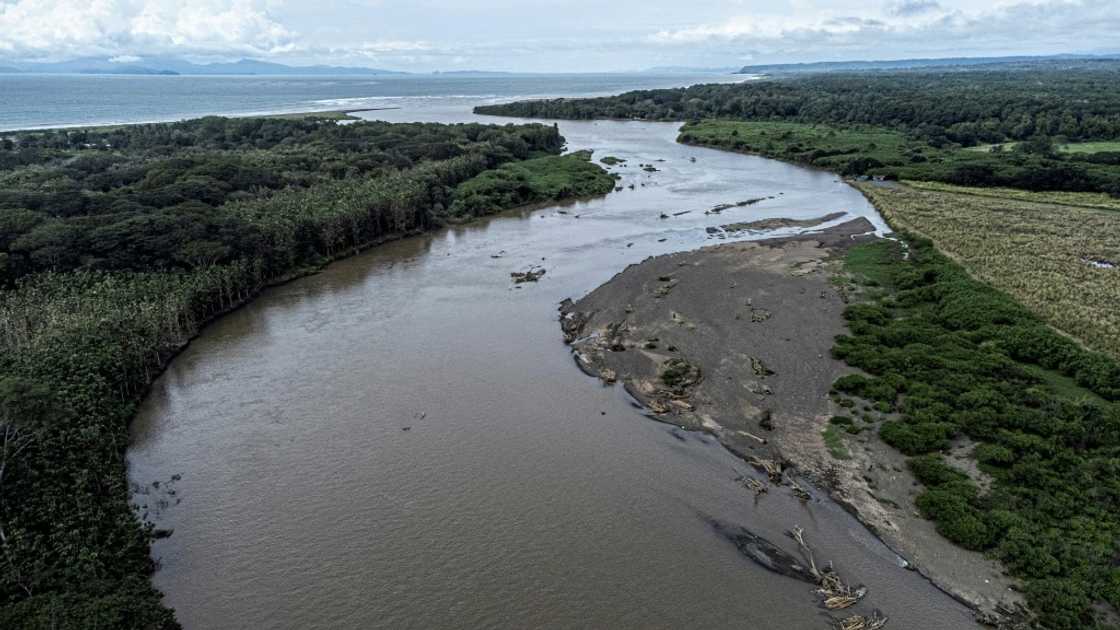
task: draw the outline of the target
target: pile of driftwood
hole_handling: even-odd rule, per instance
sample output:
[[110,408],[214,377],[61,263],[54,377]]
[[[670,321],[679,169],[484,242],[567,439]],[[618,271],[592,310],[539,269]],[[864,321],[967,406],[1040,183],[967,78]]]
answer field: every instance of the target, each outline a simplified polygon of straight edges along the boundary
[[[822,599],[823,606],[830,610],[841,610],[849,608],[857,603],[866,596],[867,590],[865,586],[852,587],[846,584],[831,566],[821,568],[817,567],[812,550],[804,539],[804,530],[796,526],[786,534],[796,542],[803,557],[808,564],[808,572],[816,579],[818,587],[816,592]],[[834,621],[838,630],[879,630],[887,624],[888,619],[876,610],[869,616],[856,614]]]
[[529,282],[537,282],[547,271],[543,268],[534,267],[525,272],[512,272],[510,275],[515,284],[519,284]]

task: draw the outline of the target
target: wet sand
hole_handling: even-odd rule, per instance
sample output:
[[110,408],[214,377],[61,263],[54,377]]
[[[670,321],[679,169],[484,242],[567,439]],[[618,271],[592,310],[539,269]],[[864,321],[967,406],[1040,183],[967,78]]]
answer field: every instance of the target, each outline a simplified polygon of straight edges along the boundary
[[[880,441],[874,429],[844,439],[851,458],[838,459],[830,453],[821,435],[832,415],[848,413],[831,402],[828,392],[836,378],[852,371],[829,355],[834,337],[846,331],[842,314],[848,298],[830,279],[842,271],[840,257],[851,244],[875,238],[866,220],[857,219],[814,233],[785,238],[725,244],[651,258],[630,267],[577,302],[566,301],[561,307],[561,325],[579,368],[609,384],[617,382],[644,407],[651,418],[683,429],[705,431],[768,477],[768,485],[748,484],[757,492],[794,492],[811,504],[835,499],[936,585],[992,620],[1001,603],[1020,601],[996,563],[950,544],[916,513],[913,500],[921,489],[905,466],[905,457]],[[788,226],[788,221],[771,219],[772,226]],[[770,541],[787,548],[790,541]]]

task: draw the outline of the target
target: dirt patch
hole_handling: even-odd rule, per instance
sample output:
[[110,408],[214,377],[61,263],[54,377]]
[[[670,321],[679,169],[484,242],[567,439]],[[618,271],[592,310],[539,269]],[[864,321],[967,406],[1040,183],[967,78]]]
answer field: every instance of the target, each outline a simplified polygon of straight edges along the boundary
[[658,421],[713,434],[731,451],[767,474],[771,482],[807,498],[814,488],[799,486],[793,477],[812,480],[816,491],[836,499],[912,565],[944,590],[992,620],[1021,601],[996,563],[945,541],[916,511],[914,499],[921,489],[905,466],[905,457],[880,441],[872,429],[843,437],[847,458],[839,459],[827,447],[823,435],[831,416],[841,414],[828,395],[834,380],[851,370],[829,355],[835,336],[846,332],[842,315],[846,298],[831,280],[841,270],[838,254],[855,242],[873,238],[869,221],[859,219],[817,232],[789,238],[727,244],[651,258],[628,268],[577,302],[566,300],[561,306],[561,324],[579,368],[607,383],[619,382]]

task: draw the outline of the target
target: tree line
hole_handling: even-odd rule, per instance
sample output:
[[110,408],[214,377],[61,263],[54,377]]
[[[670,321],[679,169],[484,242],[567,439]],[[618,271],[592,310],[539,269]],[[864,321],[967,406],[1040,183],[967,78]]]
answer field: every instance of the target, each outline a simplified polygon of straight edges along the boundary
[[1027,139],[1037,136],[1063,136],[1072,140],[1120,139],[1120,62],[1080,62],[1060,69],[1046,64],[1009,69],[962,72],[929,71],[822,74],[776,80],[747,81],[735,84],[705,84],[682,88],[634,91],[611,97],[527,101],[476,107],[477,113],[521,117],[577,119],[607,118],[653,120],[693,120],[709,118],[873,125],[914,132],[932,143],[951,142],[965,146]]

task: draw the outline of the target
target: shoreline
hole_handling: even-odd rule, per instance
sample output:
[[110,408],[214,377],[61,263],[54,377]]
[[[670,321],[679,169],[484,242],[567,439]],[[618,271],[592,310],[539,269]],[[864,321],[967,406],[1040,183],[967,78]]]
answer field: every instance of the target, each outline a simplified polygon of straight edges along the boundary
[[129,122],[101,122],[62,124],[37,127],[0,130],[0,137],[16,134],[37,133],[55,131],[107,131],[119,128],[142,125],[170,124],[210,117],[237,119],[268,118],[322,118],[339,121],[364,119],[351,115],[357,113],[404,109],[400,107],[372,107],[366,108],[317,110],[234,113],[220,113],[204,114]]
[[[608,385],[620,384],[650,419],[715,436],[728,451],[768,476],[773,487],[786,486],[803,498],[823,494],[853,516],[876,538],[940,591],[976,612],[977,620],[992,625],[1003,623],[1021,600],[999,565],[979,554],[960,549],[937,534],[932,523],[914,514],[915,481],[900,453],[892,453],[873,430],[844,440],[845,456],[837,457],[823,437],[831,416],[845,412],[828,398],[834,379],[854,371],[829,355],[833,337],[848,330],[841,314],[849,297],[832,280],[849,245],[869,238],[855,236],[869,230],[857,220],[791,237],[713,245],[696,250],[650,258],[625,270],[577,301],[566,300],[560,307],[561,326],[578,368]],[[752,486],[756,493],[766,492],[766,487]]]

